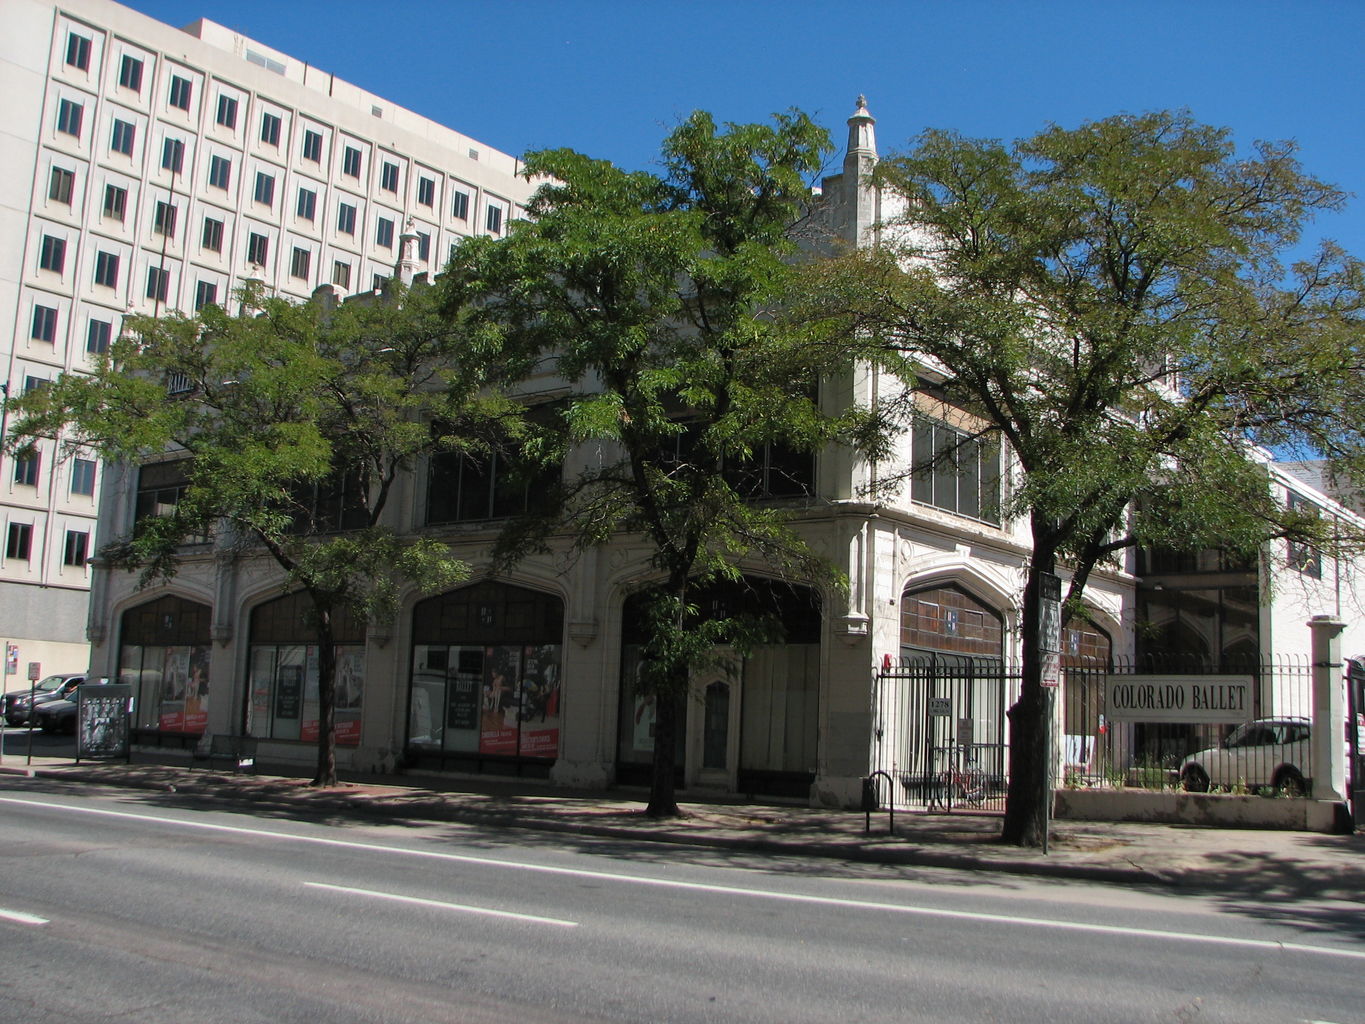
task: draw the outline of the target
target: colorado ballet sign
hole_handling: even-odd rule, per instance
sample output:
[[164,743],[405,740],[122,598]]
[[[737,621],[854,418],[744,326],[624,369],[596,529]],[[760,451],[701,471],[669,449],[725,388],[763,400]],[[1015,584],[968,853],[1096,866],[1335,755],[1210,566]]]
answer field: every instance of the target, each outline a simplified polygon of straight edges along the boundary
[[1115,721],[1205,723],[1226,723],[1246,721],[1253,717],[1253,678],[1249,676],[1227,675],[1112,675],[1106,677],[1106,717]]

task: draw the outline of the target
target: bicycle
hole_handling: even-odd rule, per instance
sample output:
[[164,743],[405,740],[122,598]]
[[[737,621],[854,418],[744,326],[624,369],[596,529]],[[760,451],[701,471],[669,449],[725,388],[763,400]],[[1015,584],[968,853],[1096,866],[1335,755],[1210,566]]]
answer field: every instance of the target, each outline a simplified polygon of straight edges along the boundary
[[944,752],[949,754],[949,765],[929,780],[928,806],[930,810],[940,808],[950,811],[955,804],[979,808],[983,804],[987,791],[986,776],[973,757],[951,748],[945,748]]

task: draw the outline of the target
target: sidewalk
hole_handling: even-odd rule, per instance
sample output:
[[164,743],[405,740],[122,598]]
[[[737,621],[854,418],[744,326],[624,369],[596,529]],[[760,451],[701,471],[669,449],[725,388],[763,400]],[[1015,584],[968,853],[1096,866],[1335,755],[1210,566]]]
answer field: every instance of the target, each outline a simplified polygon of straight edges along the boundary
[[1365,902],[1365,835],[1338,836],[1300,832],[1218,829],[1168,825],[1055,821],[1048,852],[1002,845],[997,839],[1001,819],[994,815],[895,813],[895,835],[888,833],[888,813],[874,814],[868,834],[863,813],[769,805],[686,802],[682,819],[657,821],[644,816],[642,792],[571,792],[528,780],[410,776],[354,778],[335,788],[315,791],[305,779],[271,775],[239,775],[162,763],[74,763],[68,759],[35,757],[31,769],[11,754],[0,767],[0,785],[19,776],[135,789],[157,794],[158,803],[247,805],[272,814],[343,815],[384,820],[461,823],[634,842],[662,843],[779,856],[821,857],[892,866],[938,867],[1100,881],[1213,893],[1252,894],[1266,902],[1287,902],[1299,897]]

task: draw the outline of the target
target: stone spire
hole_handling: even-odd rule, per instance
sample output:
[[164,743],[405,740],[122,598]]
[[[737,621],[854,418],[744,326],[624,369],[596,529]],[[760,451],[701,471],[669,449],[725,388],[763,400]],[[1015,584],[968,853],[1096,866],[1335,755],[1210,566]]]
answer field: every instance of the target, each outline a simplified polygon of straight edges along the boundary
[[404,286],[411,286],[413,282],[419,264],[416,249],[419,236],[415,230],[413,218],[409,217],[404,230],[400,237],[399,258],[395,266],[395,274]]
[[870,172],[878,160],[875,136],[875,127],[876,120],[868,111],[865,95],[858,95],[855,113],[847,120],[848,128],[848,139],[847,150],[843,165],[845,174],[862,175]]

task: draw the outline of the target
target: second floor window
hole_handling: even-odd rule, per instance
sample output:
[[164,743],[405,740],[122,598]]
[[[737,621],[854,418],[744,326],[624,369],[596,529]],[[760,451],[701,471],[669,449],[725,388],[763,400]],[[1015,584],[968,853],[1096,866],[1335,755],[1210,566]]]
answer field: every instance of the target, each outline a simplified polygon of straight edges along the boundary
[[217,286],[214,282],[199,281],[196,286],[195,309],[197,311],[210,304],[217,304]]
[[7,558],[19,560],[29,560],[31,555],[32,531],[32,524],[10,523],[7,531],[6,554]]
[[95,488],[96,463],[93,459],[75,458],[72,462],[70,490],[72,494],[87,496],[93,496]]
[[912,429],[912,461],[911,496],[913,500],[964,516],[996,524],[1000,524],[1001,484],[1001,452],[998,442],[974,436],[929,417],[916,417]]
[[65,537],[63,564],[68,566],[83,567],[86,563],[88,556],[89,532],[67,530]]

